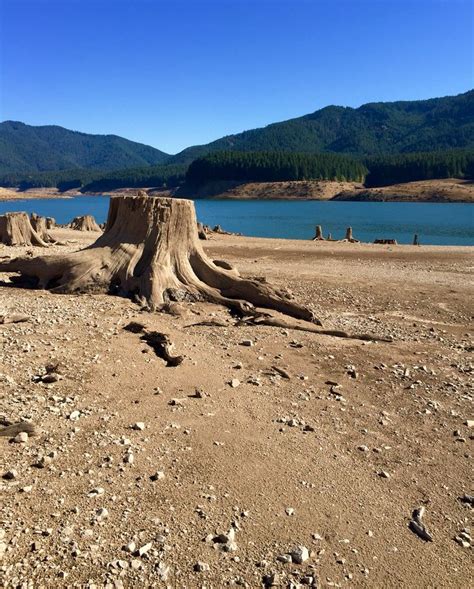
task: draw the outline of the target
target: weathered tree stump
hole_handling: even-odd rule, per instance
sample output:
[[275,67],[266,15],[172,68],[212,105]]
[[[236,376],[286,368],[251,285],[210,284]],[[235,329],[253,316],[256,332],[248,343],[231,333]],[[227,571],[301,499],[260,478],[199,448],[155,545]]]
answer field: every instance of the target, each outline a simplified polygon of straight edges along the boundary
[[347,241],[351,243],[360,243],[360,241],[354,238],[353,235],[352,227],[348,227],[346,230],[345,241]]
[[91,215],[86,215],[80,216],[74,218],[71,222],[69,226],[72,229],[80,231],[101,231],[100,226],[96,223],[95,218]]
[[317,225],[315,231],[315,235],[313,239],[313,241],[325,240],[324,239],[322,230],[322,226],[321,225]]
[[195,301],[204,300],[225,305],[243,315],[255,312],[255,307],[269,308],[294,317],[311,321],[315,318],[310,310],[294,302],[290,296],[258,281],[241,278],[233,271],[217,266],[205,255],[198,237],[194,203],[190,200],[155,197],[118,196],[111,199],[105,232],[91,246],[74,253],[31,258],[23,257],[0,262],[0,272],[20,273],[20,277],[12,278],[15,283],[48,289],[58,293],[89,292],[103,292],[133,297],[152,310],[159,310],[171,301]]
[[45,217],[40,216],[35,213],[31,213],[30,218],[30,222],[35,232],[39,235],[41,239],[47,243],[54,243],[55,241],[48,232],[47,221]]
[[50,217],[46,217],[46,226],[48,230],[53,229],[54,229],[56,225],[56,221],[54,218]]
[[418,246],[420,245],[419,240],[418,234],[414,234],[413,244],[414,246]]
[[29,216],[24,212],[12,212],[0,216],[0,242],[10,246],[25,246],[23,245],[34,246],[47,247],[48,243],[33,229]]

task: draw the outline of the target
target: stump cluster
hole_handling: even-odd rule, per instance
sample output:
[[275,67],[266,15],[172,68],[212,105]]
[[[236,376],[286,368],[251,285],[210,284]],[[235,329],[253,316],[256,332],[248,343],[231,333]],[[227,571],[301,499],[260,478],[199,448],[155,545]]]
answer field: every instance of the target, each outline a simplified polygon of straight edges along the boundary
[[74,218],[71,222],[69,226],[71,229],[81,231],[101,231],[101,229],[92,215],[86,215],[80,216]]
[[[42,220],[37,223],[37,219],[43,219],[36,217],[31,220],[25,212],[11,212],[0,216],[0,242],[9,246],[32,246],[47,247],[49,243],[53,241],[47,233],[45,224]],[[39,232],[34,229],[38,227]]]

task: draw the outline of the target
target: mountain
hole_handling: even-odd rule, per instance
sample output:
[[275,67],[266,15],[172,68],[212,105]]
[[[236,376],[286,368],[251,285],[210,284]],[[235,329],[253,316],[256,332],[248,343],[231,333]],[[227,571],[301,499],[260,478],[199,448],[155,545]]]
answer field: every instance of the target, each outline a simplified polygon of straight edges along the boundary
[[329,106],[308,115],[221,138],[209,144],[189,147],[170,159],[169,163],[189,163],[198,157],[220,150],[247,151],[335,152],[360,156],[369,156],[455,148],[474,148],[474,89],[463,94],[426,100],[379,103],[370,103],[357,108]]
[[13,121],[0,122],[0,174],[15,173],[30,173],[46,171],[69,170],[79,168],[110,170],[135,167],[165,163],[169,159],[169,155],[157,149],[113,135],[94,135],[69,130],[59,126],[32,126]]

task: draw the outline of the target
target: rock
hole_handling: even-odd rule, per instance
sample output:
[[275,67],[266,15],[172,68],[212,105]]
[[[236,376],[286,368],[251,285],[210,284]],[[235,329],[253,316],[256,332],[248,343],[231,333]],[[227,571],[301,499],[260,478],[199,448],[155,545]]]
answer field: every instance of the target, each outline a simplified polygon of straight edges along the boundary
[[235,378],[230,381],[230,385],[232,388],[236,388],[241,384],[240,381],[240,380]]
[[137,554],[141,557],[145,555],[149,552],[152,547],[152,542],[150,542],[142,546],[137,550]]
[[295,512],[294,508],[288,507],[285,509],[285,513],[289,516],[293,516]]
[[249,339],[246,339],[241,341],[240,345],[248,347],[250,347],[254,346],[254,342],[253,341]]
[[13,480],[17,478],[18,476],[18,474],[16,470],[14,469],[10,469],[12,470],[7,471],[4,473],[2,478],[6,480]]
[[79,410],[75,410],[71,412],[68,417],[69,420],[75,421],[79,419],[81,415],[81,413]]
[[108,510],[105,508],[101,508],[96,511],[96,518],[98,521],[102,521],[108,518],[109,514]]
[[362,451],[363,452],[368,452],[369,450],[369,448],[365,445],[360,445],[359,447],[358,445],[358,450]]
[[470,428],[474,427],[474,420],[466,420],[465,423],[466,426]]
[[35,465],[38,468],[45,468],[51,464],[52,462],[52,457],[50,456],[42,456]]
[[143,431],[145,428],[145,424],[142,422],[137,422],[131,426],[132,429],[138,431]]
[[378,472],[378,476],[382,478],[388,479],[390,478],[390,474],[387,472],[382,470]]
[[91,490],[88,495],[90,497],[94,497],[103,495],[105,492],[105,491],[102,487],[98,487]]
[[292,562],[292,558],[291,554],[282,554],[277,557],[277,561],[284,563],[290,563]]
[[193,570],[196,572],[205,572],[210,570],[210,565],[204,562],[199,561],[194,565]]
[[308,560],[309,558],[309,550],[304,546],[299,546],[290,552],[290,554],[292,562],[296,564],[301,564]]
[[20,432],[13,438],[13,442],[18,443],[24,443],[28,442],[29,437],[27,432]]
[[149,477],[151,481],[156,481],[161,480],[165,478],[165,473],[162,471],[158,471]]

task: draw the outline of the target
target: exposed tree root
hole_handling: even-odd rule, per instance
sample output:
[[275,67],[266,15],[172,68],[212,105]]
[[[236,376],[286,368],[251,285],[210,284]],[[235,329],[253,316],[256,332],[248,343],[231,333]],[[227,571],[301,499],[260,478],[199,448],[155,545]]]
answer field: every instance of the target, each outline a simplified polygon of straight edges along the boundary
[[302,331],[341,338],[368,341],[392,343],[394,339],[381,337],[369,334],[353,334],[339,330],[333,330],[321,329],[303,322],[299,323],[283,317],[276,317],[266,313],[258,313],[241,318],[233,323],[228,323],[216,320],[208,320],[187,325],[184,327],[203,326],[227,327],[247,325],[252,326],[269,326]]
[[198,237],[196,217],[193,202],[188,200],[143,196],[111,197],[106,230],[94,244],[80,251],[63,255],[42,256],[31,258],[23,257],[0,262],[0,272],[20,273],[14,282],[19,285],[48,289],[57,293],[90,292],[103,292],[132,297],[151,310],[158,310],[171,301],[208,301],[227,306],[242,316],[254,313],[256,307],[269,308],[299,319],[316,322],[312,312],[307,308],[294,302],[289,295],[260,282],[239,277],[233,271],[217,266],[205,255]]

